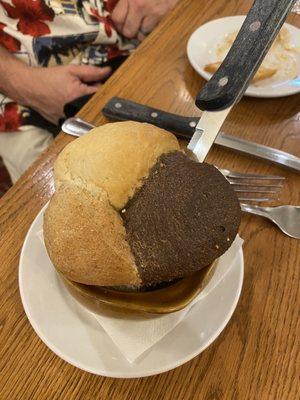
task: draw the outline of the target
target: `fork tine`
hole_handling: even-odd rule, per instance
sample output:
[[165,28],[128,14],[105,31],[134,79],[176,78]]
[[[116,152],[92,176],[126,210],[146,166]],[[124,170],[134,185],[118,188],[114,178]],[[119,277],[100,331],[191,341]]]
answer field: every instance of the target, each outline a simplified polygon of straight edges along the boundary
[[267,183],[262,184],[259,182],[247,183],[249,182],[233,182],[229,181],[232,186],[233,186],[234,190],[238,190],[239,189],[244,188],[245,191],[257,188],[258,189],[265,189],[263,190],[268,191],[277,190],[278,191],[282,189],[283,187],[283,185],[271,185],[265,184]]
[[253,187],[245,189],[241,188],[238,188],[234,187],[234,191],[236,192],[247,193],[274,193],[278,194],[278,193],[280,190],[280,188],[277,188],[273,189],[269,188],[257,187],[253,186]]
[[257,180],[279,180],[279,181],[287,179],[285,177],[272,175],[263,175],[253,174],[241,173],[230,171],[229,173],[225,176],[228,178],[238,179],[240,178],[244,179]]
[[245,179],[233,179],[226,177],[226,178],[230,183],[231,184],[235,186],[241,186],[248,187],[257,186],[262,187],[277,188],[281,189],[283,186],[284,181],[280,180],[272,180],[274,181],[266,180],[260,180],[256,179],[251,180]]
[[257,186],[261,187],[261,186],[265,187],[276,188],[282,188],[283,186],[283,184],[274,182],[275,183],[270,184],[266,183],[261,183],[257,181],[256,180],[256,185],[255,182],[249,183],[250,182],[238,181],[233,181],[229,180],[230,183],[234,186],[244,186],[248,187]]
[[278,200],[278,198],[264,197],[266,198],[256,197],[243,197],[238,196],[238,200],[241,202],[246,202],[244,201],[251,202],[267,202],[274,201]]

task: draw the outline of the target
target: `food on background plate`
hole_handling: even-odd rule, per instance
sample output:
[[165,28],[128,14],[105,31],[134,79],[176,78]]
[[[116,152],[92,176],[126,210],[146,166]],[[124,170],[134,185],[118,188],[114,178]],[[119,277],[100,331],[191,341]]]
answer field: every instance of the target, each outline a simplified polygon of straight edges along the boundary
[[239,203],[231,185],[214,166],[189,159],[180,149],[177,139],[173,134],[151,125],[134,122],[118,122],[101,126],[67,145],[57,158],[54,166],[55,192],[49,203],[44,216],[44,238],[48,253],[56,269],[69,280],[83,284],[110,287],[120,290],[154,289],[157,285],[187,276],[209,265],[229,248],[237,234],[241,215]]
[[[269,78],[276,74],[277,70],[278,69],[261,67],[259,69],[254,76],[251,82],[254,83],[264,79]],[[213,74],[217,71],[220,66],[222,62],[220,60],[219,62],[211,63],[212,64],[207,64],[204,68],[205,71],[210,73]]]
[[[297,74],[297,63],[295,58],[295,54],[300,51],[300,49],[293,46],[290,42],[290,36],[288,31],[286,28],[282,28],[272,45],[261,65],[252,80],[252,84],[257,83],[269,78],[275,77],[279,79],[294,79]],[[204,70],[209,73],[213,74],[217,71],[232,45],[238,33],[237,30],[228,35],[223,42],[222,42],[217,46],[216,53],[217,61],[205,65]]]

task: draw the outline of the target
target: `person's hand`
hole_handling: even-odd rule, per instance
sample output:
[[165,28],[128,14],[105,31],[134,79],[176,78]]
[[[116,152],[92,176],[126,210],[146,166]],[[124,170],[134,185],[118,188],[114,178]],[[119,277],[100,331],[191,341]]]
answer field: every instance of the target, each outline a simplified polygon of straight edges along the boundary
[[23,68],[21,73],[16,76],[18,83],[15,94],[15,100],[19,103],[30,107],[38,112],[45,118],[53,123],[57,123],[64,115],[63,109],[66,104],[80,97],[95,93],[98,89],[100,85],[94,83],[100,81],[111,73],[110,67],[101,68],[93,66],[83,65],[68,65],[66,66],[61,66],[45,68],[35,67],[29,67]]
[[150,33],[166,14],[174,7],[178,0],[119,0],[113,11],[111,17],[118,31],[126,37],[129,38],[133,38],[137,37],[141,41],[143,40],[146,34]]

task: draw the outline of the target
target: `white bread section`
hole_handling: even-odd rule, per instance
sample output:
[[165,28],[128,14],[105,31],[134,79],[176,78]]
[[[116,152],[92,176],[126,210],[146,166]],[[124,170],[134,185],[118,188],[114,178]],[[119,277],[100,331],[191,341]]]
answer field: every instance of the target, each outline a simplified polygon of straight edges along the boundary
[[141,184],[143,178],[147,177],[150,169],[161,154],[180,149],[175,136],[168,132],[152,125],[128,121],[108,124],[95,128],[89,133],[70,143],[61,153],[55,164],[54,171],[56,189],[64,182],[71,181],[76,184],[83,184],[87,189],[90,187],[103,189],[107,193],[110,204],[118,210],[122,209],[134,192]]

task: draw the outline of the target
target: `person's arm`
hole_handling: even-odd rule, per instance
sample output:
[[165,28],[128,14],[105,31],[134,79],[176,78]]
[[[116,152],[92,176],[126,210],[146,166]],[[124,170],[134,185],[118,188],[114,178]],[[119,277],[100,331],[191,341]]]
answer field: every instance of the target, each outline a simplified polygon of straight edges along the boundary
[[133,38],[137,37],[140,41],[144,39],[144,34],[150,33],[161,20],[176,4],[179,0],[119,0],[112,13],[112,19],[118,30],[121,33],[128,38]]
[[48,120],[55,123],[63,116],[63,109],[65,104],[85,95],[92,94],[97,91],[99,85],[89,85],[88,82],[98,82],[110,74],[111,71],[109,67],[101,68],[93,66],[79,65],[69,65],[45,68],[37,67],[30,67],[9,53],[7,50],[0,46],[0,92],[20,104],[28,106],[35,110]]
[[0,92],[7,96],[15,101],[19,102],[20,98],[19,91],[23,91],[21,87],[23,82],[22,76],[26,70],[26,65],[16,57],[12,55],[5,49],[0,45]]

